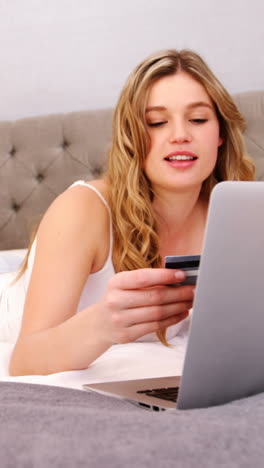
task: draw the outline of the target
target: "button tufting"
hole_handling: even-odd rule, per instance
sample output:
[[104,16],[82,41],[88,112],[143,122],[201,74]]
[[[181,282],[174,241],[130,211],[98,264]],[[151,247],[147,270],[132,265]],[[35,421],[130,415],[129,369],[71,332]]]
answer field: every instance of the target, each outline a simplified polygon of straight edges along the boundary
[[68,144],[67,140],[64,140],[62,143],[62,148],[65,149],[69,146],[69,142]]
[[102,174],[102,169],[99,167],[94,167],[94,169],[93,167],[91,171],[93,175],[93,176],[98,177]]
[[19,206],[16,202],[13,202],[12,207],[12,209],[16,212],[18,212],[20,208],[20,204]]
[[13,147],[10,151],[9,155],[10,153],[10,156],[14,157],[16,153],[16,149]]
[[44,178],[43,174],[39,174],[36,176],[36,180],[40,183],[42,182]]

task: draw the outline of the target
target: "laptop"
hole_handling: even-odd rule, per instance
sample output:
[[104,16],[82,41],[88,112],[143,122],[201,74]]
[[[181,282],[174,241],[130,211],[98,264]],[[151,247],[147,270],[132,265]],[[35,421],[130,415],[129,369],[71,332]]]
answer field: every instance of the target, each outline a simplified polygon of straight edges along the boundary
[[203,248],[201,257],[190,329],[182,374],[169,377],[111,382],[83,385],[84,389],[128,400],[144,408],[155,410],[200,408],[219,405],[264,391],[264,270],[264,182],[228,182],[218,183],[211,194]]

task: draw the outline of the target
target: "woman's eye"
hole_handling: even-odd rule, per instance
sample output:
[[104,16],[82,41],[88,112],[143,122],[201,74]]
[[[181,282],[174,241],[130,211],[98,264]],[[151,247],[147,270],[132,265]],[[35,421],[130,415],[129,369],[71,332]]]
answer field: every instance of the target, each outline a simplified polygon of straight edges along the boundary
[[148,126],[153,127],[157,127],[162,125],[167,122],[163,121],[159,121],[157,122],[150,122],[149,121]]
[[204,119],[198,118],[196,119],[191,119],[190,121],[196,124],[200,124],[204,123],[208,121],[208,119]]

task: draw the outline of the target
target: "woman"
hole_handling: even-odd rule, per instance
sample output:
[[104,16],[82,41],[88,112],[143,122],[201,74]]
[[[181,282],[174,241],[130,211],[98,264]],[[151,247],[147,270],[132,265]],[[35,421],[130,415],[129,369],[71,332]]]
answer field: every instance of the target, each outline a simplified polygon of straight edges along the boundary
[[[25,267],[2,301],[12,312],[12,298],[24,296],[22,290],[26,292],[22,324],[10,364],[10,375],[47,374],[62,371],[86,368],[113,344],[150,339],[156,332],[162,342],[166,343],[165,331],[169,326],[167,338],[174,336],[191,308],[194,292],[192,286],[168,287],[172,283],[182,282],[184,272],[164,269],[164,255],[192,255],[201,253],[210,192],[216,183],[223,180],[252,180],[254,176],[254,165],[245,157],[241,133],[243,121],[231,98],[198,55],[190,51],[167,50],[152,56],[139,65],[129,78],[122,92],[114,114],[112,146],[109,153],[108,166],[104,179],[90,182],[77,182],[54,201],[41,221]],[[17,309],[17,322],[22,313],[22,299]]]

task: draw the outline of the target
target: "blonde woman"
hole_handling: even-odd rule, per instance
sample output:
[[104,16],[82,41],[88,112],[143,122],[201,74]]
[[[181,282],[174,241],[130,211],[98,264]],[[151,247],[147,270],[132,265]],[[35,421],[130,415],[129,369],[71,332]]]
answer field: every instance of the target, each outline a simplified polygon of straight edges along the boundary
[[113,138],[104,179],[90,182],[76,182],[53,202],[41,221],[25,266],[16,282],[2,293],[0,316],[9,318],[1,323],[1,333],[11,340],[17,340],[10,364],[10,375],[43,374],[86,368],[113,344],[158,338],[164,343],[176,334],[193,304],[193,286],[168,287],[169,283],[182,282],[184,272],[164,269],[164,255],[192,255],[201,254],[210,192],[216,183],[223,180],[253,180],[255,167],[245,156],[241,134],[243,120],[231,98],[201,58],[192,51],[166,50],[151,56],[138,66],[128,79],[116,107],[113,122]]

